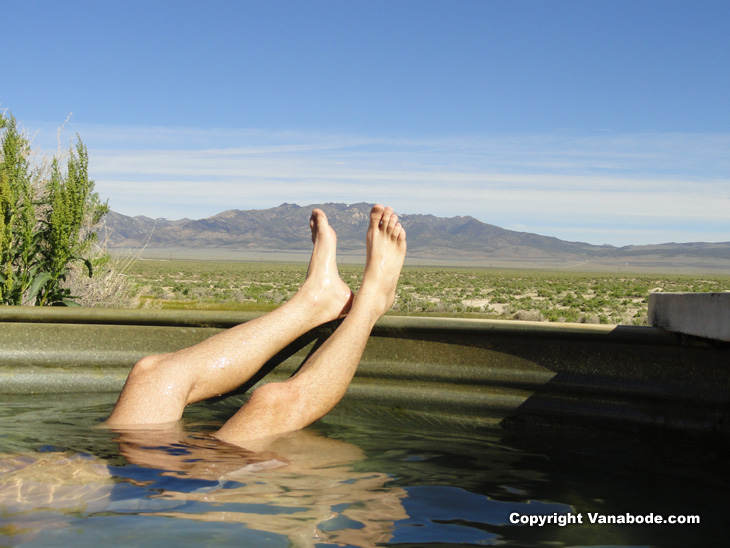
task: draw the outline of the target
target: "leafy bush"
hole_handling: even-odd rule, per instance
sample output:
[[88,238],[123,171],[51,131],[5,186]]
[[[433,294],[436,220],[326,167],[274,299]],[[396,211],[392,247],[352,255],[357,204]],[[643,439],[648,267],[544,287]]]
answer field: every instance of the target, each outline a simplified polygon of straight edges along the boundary
[[11,115],[1,115],[0,123],[0,303],[12,305],[32,304],[39,305],[76,305],[76,299],[64,284],[74,265],[81,262],[91,277],[93,271],[92,263],[87,257],[93,243],[97,237],[94,227],[108,210],[107,204],[102,204],[94,190],[94,182],[88,178],[88,156],[86,148],[79,137],[75,146],[70,149],[64,174],[58,158],[54,158],[48,168],[32,165],[30,141],[18,130],[16,119]]

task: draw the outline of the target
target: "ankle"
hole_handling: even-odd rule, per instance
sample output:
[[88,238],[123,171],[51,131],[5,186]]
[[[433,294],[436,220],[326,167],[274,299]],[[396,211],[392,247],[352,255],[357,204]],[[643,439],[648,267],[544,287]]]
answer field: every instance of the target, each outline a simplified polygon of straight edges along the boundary
[[352,293],[347,286],[343,285],[337,289],[325,288],[309,285],[305,283],[290,300],[285,306],[298,309],[308,316],[312,322],[318,325],[338,318],[347,313],[352,302]]
[[377,292],[370,292],[365,288],[362,288],[355,294],[349,316],[355,315],[366,320],[373,325],[389,310],[391,305],[385,297]]

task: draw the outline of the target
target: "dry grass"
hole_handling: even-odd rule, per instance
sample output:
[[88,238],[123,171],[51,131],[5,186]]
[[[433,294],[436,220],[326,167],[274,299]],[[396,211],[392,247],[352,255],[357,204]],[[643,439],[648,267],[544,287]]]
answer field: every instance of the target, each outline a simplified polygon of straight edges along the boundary
[[87,268],[83,264],[76,263],[71,267],[65,286],[69,288],[76,301],[80,306],[87,307],[121,308],[133,308],[139,306],[140,298],[128,273],[134,262],[134,258],[126,258],[110,257],[104,254],[100,254],[91,261],[94,266],[93,276],[89,278]]

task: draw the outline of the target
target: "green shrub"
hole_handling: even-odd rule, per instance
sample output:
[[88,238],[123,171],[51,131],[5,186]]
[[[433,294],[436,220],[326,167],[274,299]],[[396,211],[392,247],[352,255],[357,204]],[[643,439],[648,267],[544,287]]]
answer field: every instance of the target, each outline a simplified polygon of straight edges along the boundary
[[92,264],[87,255],[97,236],[93,228],[108,210],[108,205],[100,203],[98,195],[93,192],[94,182],[88,178],[88,156],[86,148],[79,138],[69,152],[64,174],[57,158],[53,159],[48,170],[33,165],[30,160],[31,148],[29,140],[19,131],[14,116],[1,115],[0,123],[0,303],[12,305],[30,304],[41,305],[74,305],[75,298],[64,284],[73,264],[79,262],[84,264],[90,277],[93,272]]

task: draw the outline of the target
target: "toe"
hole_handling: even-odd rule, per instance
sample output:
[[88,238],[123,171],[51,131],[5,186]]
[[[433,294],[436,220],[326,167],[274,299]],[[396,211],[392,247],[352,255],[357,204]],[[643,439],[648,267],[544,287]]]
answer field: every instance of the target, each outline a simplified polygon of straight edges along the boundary
[[397,240],[399,236],[403,229],[401,223],[399,222],[398,221],[392,231],[391,236],[392,238]]
[[386,232],[388,228],[390,220],[394,213],[392,207],[385,207],[382,215],[379,227],[382,231]]
[[389,218],[387,226],[386,231],[388,234],[392,234],[398,224],[398,217],[394,212]]
[[311,220],[312,222],[317,224],[322,223],[328,223],[327,218],[325,212],[320,209],[316,209],[312,211]]
[[370,225],[374,228],[378,228],[383,217],[384,211],[385,211],[385,207],[379,204],[377,204],[372,207],[370,214]]

